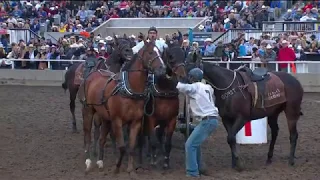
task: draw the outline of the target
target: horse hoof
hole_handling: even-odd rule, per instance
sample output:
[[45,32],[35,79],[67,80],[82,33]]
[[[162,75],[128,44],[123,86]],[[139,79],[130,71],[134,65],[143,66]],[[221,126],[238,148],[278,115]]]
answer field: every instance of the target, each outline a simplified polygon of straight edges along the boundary
[[72,132],[74,134],[79,134],[79,131],[77,129],[73,129]]
[[129,171],[129,175],[131,179],[138,179],[137,173],[135,171],[131,171],[130,173]]
[[289,160],[289,164],[290,166],[294,166],[295,162],[294,164],[294,160]]
[[85,174],[86,174],[90,171],[92,162],[90,159],[86,159],[85,163],[86,167]]
[[239,172],[243,171],[244,167],[243,162],[241,159],[238,159],[236,163],[235,169]]
[[164,170],[168,170],[169,168],[169,166],[166,162],[164,165],[163,163],[163,168]]
[[271,159],[267,159],[266,164],[267,165],[271,165],[272,161]]
[[120,168],[116,167],[113,172],[115,174],[119,174],[120,170]]
[[103,168],[103,161],[102,160],[98,160],[96,163],[99,169],[102,170]]

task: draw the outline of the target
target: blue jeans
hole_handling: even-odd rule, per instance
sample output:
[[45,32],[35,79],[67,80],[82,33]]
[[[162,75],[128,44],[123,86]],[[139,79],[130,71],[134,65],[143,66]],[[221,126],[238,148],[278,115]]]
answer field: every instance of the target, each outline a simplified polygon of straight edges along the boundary
[[186,162],[186,167],[187,175],[190,176],[199,176],[199,170],[201,170],[201,151],[200,147],[203,142],[215,131],[218,125],[218,120],[216,119],[205,119],[207,120],[202,120],[195,128],[187,140],[185,144]]

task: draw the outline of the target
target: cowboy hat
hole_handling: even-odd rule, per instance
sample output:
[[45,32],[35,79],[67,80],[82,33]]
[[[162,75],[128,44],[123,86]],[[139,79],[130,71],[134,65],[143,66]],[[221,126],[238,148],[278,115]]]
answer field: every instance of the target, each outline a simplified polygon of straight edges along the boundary
[[198,29],[201,30],[205,29],[203,28],[205,27],[201,24],[202,25],[199,25]]
[[282,44],[288,44],[289,42],[285,40],[284,41],[283,39]]
[[226,23],[230,22],[230,19],[228,18],[227,17],[224,21],[224,23]]
[[110,36],[108,36],[104,39],[106,39],[106,41],[112,41],[114,39]]
[[207,38],[206,37],[205,42],[212,42],[212,38]]
[[136,36],[132,34],[132,35],[128,37],[130,38],[136,38]]
[[272,47],[269,43],[266,47],[268,49],[272,49]]
[[105,44],[104,40],[99,40],[99,43]]

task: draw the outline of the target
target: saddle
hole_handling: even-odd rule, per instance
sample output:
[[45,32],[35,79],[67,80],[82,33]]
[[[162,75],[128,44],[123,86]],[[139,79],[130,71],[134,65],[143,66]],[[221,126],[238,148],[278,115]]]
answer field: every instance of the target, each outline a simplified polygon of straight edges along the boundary
[[74,84],[76,85],[80,85],[82,82],[84,78],[83,79],[84,67],[84,63],[81,63],[77,68],[75,72]]
[[268,74],[268,70],[265,68],[256,68],[253,70],[249,69],[251,68],[246,67],[246,65],[242,65],[244,66],[241,66],[236,70],[241,71],[242,71],[246,73],[250,78],[251,81],[256,82],[264,80],[268,80],[270,79],[270,75]]
[[248,91],[251,96],[252,102],[252,107],[255,108],[267,108],[281,103],[286,102],[286,98],[285,93],[284,84],[279,77],[274,74],[267,71],[267,69],[263,68],[257,68],[253,71],[249,68],[244,67],[246,68],[240,69],[238,68],[240,74],[244,81],[246,87]]

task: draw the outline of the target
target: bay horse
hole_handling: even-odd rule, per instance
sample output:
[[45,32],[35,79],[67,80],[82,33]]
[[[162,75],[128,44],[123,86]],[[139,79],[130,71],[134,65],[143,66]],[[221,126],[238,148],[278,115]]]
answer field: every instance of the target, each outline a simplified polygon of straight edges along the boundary
[[[151,101],[149,101],[149,108],[151,113],[145,116],[145,126],[147,133],[149,141],[149,147],[151,159],[151,165],[156,165],[156,161],[157,154],[156,150],[157,146],[157,138],[162,148],[162,138],[165,133],[164,155],[164,159],[163,168],[169,168],[169,163],[170,155],[172,144],[171,142],[173,133],[175,129],[177,117],[179,113],[179,93],[176,88],[174,81],[171,80],[171,78],[176,78],[180,79],[185,77],[186,75],[184,67],[184,52],[181,47],[181,41],[173,41],[169,39],[166,39],[166,43],[168,46],[163,53],[163,58],[167,66],[166,76],[162,76],[158,78],[152,77],[149,83],[149,87],[151,91]],[[179,69],[183,71],[179,73],[172,73]],[[140,161],[142,161],[141,156],[142,151],[140,148]],[[176,74],[181,74],[181,76],[173,76]],[[155,128],[158,124],[160,128]],[[144,142],[140,142],[140,147]]]
[[[289,165],[294,165],[295,152],[298,138],[297,126],[297,122],[301,115],[303,115],[301,111],[301,105],[304,91],[299,81],[293,76],[285,72],[268,72],[269,78],[265,79],[255,74],[249,69],[250,73],[239,71],[233,71],[212,63],[210,62],[203,62],[204,79],[215,89],[216,105],[219,109],[219,113],[225,128],[228,134],[227,141],[231,149],[232,159],[232,167],[239,171],[243,170],[243,163],[236,146],[236,135],[243,126],[249,121],[265,117],[267,117],[272,136],[269,148],[266,164],[271,164],[275,145],[279,130],[278,121],[279,114],[284,111],[286,116],[290,137],[290,144]],[[264,93],[267,98],[265,104],[274,97],[274,101],[273,105],[261,107],[257,106],[261,102],[257,102],[256,96],[260,90],[258,85],[258,91],[253,89],[257,88],[252,85],[255,83],[260,83],[255,79],[261,79],[265,88]],[[270,84],[276,84],[276,91],[269,91],[270,87]]]
[[133,164],[133,156],[137,135],[140,129],[144,113],[143,107],[147,93],[145,82],[146,83],[148,71],[153,71],[157,77],[165,74],[165,66],[158,50],[155,45],[155,41],[148,41],[144,41],[144,47],[140,49],[138,53],[134,55],[132,59],[123,67],[122,71],[116,74],[109,71],[99,70],[91,73],[86,80],[81,90],[84,90],[85,101],[82,110],[84,135],[86,173],[91,169],[91,155],[90,151],[91,141],[91,132],[93,116],[96,112],[103,121],[102,124],[102,130],[100,137],[99,158],[97,162],[98,167],[103,169],[103,163],[104,145],[106,140],[107,128],[105,128],[111,121],[112,130],[115,136],[120,153],[116,166],[115,173],[118,173],[125,153],[126,152],[125,147],[122,129],[123,124],[129,124],[130,131],[129,138],[129,158],[127,171],[131,173],[134,169]]
[[[121,68],[124,63],[132,58],[133,54],[131,47],[131,43],[129,39],[128,39],[125,34],[123,38],[117,38],[115,35],[114,38],[113,51],[112,53],[107,59],[103,58],[99,58],[97,63],[95,67],[90,71],[93,71],[99,69],[108,69],[113,72],[119,72]],[[72,129],[73,133],[78,132],[76,124],[75,111],[75,102],[79,88],[80,84],[75,84],[76,72],[77,70],[80,65],[84,66],[84,62],[80,62],[82,63],[76,63],[71,66],[67,71],[65,75],[65,80],[62,84],[62,88],[65,90],[69,89],[70,103],[70,111],[72,115]]]

